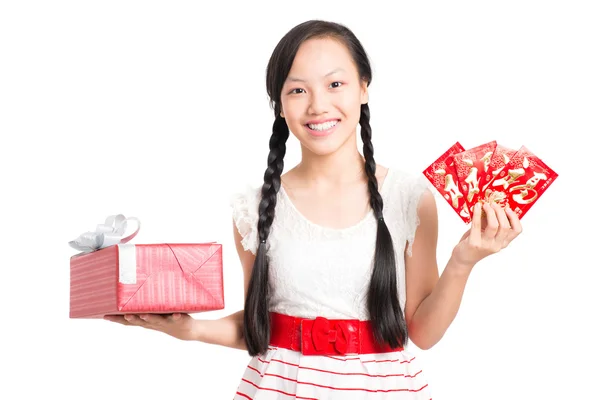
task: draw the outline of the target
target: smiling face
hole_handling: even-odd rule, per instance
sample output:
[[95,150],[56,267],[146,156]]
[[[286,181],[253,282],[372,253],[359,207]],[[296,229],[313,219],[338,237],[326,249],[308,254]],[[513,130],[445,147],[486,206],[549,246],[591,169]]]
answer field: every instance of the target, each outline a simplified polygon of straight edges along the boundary
[[349,51],[341,42],[330,38],[307,39],[299,48],[281,92],[282,115],[290,130],[299,140],[303,148],[317,155],[326,155],[336,151],[356,136],[356,128],[359,122],[361,105],[368,102],[367,83],[360,80],[358,71]]

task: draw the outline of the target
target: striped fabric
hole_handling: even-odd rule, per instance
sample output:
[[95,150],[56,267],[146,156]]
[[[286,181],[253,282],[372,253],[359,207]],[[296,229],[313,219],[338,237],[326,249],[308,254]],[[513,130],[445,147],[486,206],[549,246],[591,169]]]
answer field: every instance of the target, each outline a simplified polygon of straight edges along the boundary
[[412,400],[431,399],[428,383],[415,357],[405,350],[384,353],[336,356],[306,356],[296,351],[271,346],[264,355],[253,357],[247,367],[233,400],[317,399],[372,400],[388,399],[403,400]]

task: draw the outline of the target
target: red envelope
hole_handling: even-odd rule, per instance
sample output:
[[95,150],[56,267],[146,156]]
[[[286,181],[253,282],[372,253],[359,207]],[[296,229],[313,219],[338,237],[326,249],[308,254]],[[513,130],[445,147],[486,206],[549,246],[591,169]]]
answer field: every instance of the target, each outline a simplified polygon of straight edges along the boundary
[[477,200],[477,196],[482,190],[482,184],[484,183],[486,175],[490,172],[490,164],[496,149],[497,144],[495,140],[456,154],[453,156],[460,189],[465,198],[466,205],[470,214],[471,218],[473,214],[473,207]]
[[454,167],[452,155],[464,151],[464,147],[458,142],[451,147],[427,168],[422,172],[426,177],[454,210],[465,223],[471,222],[471,216],[466,206],[465,199],[458,186],[456,170]]
[[521,219],[533,205],[555,180],[559,175],[523,145],[513,156],[503,169],[498,173],[497,178],[493,180],[484,193],[483,201],[495,201],[502,205],[507,205],[516,212]]
[[480,193],[477,197],[481,197],[492,181],[502,170],[514,155],[518,151],[498,144],[497,143],[496,149],[492,158],[490,162],[488,172],[485,176],[482,185]]

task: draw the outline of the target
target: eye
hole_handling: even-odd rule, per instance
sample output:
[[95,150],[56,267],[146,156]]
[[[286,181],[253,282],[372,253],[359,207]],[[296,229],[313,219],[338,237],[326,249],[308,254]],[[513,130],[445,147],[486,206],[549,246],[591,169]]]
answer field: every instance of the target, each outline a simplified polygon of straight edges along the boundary
[[290,94],[299,94],[299,91],[303,91],[303,89],[299,88],[294,88],[296,89],[292,89],[289,93]]
[[342,82],[336,81],[337,82],[333,82],[330,86],[333,86],[333,88],[338,88],[342,86],[343,84]]

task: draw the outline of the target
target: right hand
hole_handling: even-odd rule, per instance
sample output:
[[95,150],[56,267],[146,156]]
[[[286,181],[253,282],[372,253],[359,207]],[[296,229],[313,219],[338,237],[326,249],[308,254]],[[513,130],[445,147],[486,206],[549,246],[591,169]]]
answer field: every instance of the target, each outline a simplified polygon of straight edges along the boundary
[[195,324],[196,320],[187,314],[179,313],[175,313],[171,315],[143,314],[108,315],[103,318],[106,320],[111,321],[128,326],[139,326],[165,333],[178,339],[188,341],[196,339]]
[[[477,203],[474,208],[471,228],[463,235],[459,243],[454,249],[452,255],[462,265],[466,265],[467,269],[471,268],[482,259],[500,251],[508,246],[522,231],[522,226],[518,217],[517,213],[509,208],[503,208],[499,204],[495,203],[490,204],[486,203],[483,204]],[[485,217],[482,215],[485,211]]]

